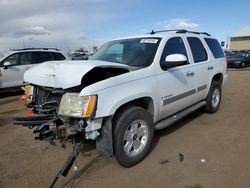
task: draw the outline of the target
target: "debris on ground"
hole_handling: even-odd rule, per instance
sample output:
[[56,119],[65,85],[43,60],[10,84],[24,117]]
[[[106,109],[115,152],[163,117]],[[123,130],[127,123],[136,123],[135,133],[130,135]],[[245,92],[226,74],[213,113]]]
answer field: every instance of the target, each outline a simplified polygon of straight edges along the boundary
[[201,163],[206,163],[208,161],[205,159],[201,159]]
[[181,163],[184,159],[184,155],[181,153],[179,153],[179,159]]
[[161,165],[165,164],[169,162],[169,160],[162,160],[158,163]]

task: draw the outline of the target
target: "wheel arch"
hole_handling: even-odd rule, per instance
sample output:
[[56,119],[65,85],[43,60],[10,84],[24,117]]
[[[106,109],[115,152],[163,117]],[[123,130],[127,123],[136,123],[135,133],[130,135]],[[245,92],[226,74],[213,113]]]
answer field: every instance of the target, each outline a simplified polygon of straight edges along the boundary
[[115,112],[112,119],[112,123],[114,123],[118,117],[123,111],[132,106],[136,106],[140,107],[144,109],[151,115],[152,119],[154,119],[154,114],[155,114],[154,110],[154,106],[153,99],[150,97],[141,97],[125,103],[119,106]]
[[223,74],[222,73],[218,73],[214,75],[212,79],[211,83],[214,81],[216,81],[220,83],[221,85],[223,82]]

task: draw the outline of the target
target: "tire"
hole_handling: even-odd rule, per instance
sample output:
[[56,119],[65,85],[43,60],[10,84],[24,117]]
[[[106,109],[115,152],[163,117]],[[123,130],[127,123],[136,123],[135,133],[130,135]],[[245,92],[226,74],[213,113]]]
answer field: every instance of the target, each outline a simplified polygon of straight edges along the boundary
[[212,81],[210,89],[208,95],[206,99],[205,111],[208,113],[212,114],[217,112],[219,108],[221,100],[221,85],[220,83],[216,81]]
[[150,151],[150,147],[151,147],[154,135],[153,121],[151,115],[147,111],[142,108],[138,107],[130,107],[122,112],[117,118],[114,127],[115,130],[114,135],[114,156],[119,164],[125,167],[130,167],[135,165],[144,159]]

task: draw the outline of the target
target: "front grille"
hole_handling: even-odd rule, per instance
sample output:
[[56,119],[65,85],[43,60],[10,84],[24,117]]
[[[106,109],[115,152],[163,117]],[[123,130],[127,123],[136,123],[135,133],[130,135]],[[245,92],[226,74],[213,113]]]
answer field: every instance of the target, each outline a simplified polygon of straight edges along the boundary
[[63,89],[58,89],[46,87],[36,86],[32,86],[34,87],[33,90],[32,103],[35,105],[43,105],[44,103],[51,102],[55,101],[55,105],[56,103],[58,107],[59,106],[62,96],[65,92]]

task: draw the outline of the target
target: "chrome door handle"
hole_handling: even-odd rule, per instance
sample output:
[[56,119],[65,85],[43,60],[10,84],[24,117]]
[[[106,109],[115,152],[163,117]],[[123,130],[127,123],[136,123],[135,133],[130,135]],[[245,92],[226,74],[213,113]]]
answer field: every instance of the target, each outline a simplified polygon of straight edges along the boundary
[[187,77],[193,77],[194,76],[194,72],[188,71],[186,74]]
[[213,70],[213,66],[208,66],[208,70]]

